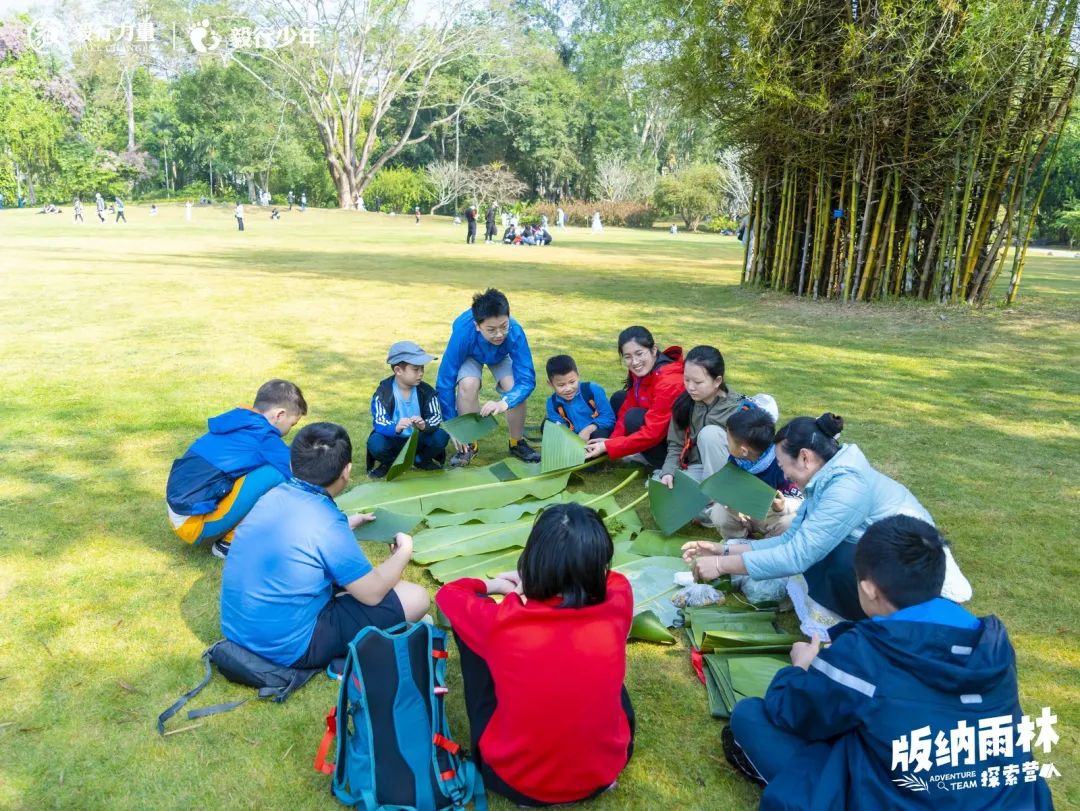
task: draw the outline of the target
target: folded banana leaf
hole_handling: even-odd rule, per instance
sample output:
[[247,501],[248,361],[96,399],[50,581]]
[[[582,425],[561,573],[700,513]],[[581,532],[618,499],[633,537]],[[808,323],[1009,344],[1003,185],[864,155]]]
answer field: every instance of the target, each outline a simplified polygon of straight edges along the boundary
[[493,432],[498,427],[498,423],[493,416],[481,417],[476,413],[464,414],[441,423],[441,427],[454,439],[462,443],[473,443]]
[[374,512],[375,520],[361,525],[354,530],[354,534],[358,541],[366,541],[393,542],[395,535],[400,532],[409,533],[423,520],[423,516],[417,513],[398,513],[378,507]]
[[575,433],[564,426],[547,420],[544,424],[542,443],[541,471],[546,472],[580,466],[585,462],[585,441]]
[[703,658],[711,712],[715,717],[724,718],[729,717],[736,703],[744,697],[763,697],[777,671],[790,664],[787,658],[782,656],[725,654],[706,654]]
[[728,462],[725,466],[700,484],[700,489],[708,498],[755,519],[762,520],[767,516],[776,493],[775,489],[752,474],[740,468],[732,462]]
[[420,430],[413,429],[405,444],[399,452],[384,478],[388,482],[394,480],[412,468],[414,462],[419,440]]
[[672,535],[689,522],[709,503],[709,499],[701,493],[698,482],[680,470],[674,473],[672,489],[655,479],[650,479],[648,483],[648,492],[651,512],[663,535]]
[[628,638],[664,644],[674,644],[676,640],[653,611],[648,610],[635,614]]
[[700,648],[705,652],[715,652],[719,651],[732,652],[746,651],[751,648],[757,652],[767,652],[784,653],[789,652],[793,644],[804,639],[802,635],[783,634],[775,632],[721,630],[705,631]]

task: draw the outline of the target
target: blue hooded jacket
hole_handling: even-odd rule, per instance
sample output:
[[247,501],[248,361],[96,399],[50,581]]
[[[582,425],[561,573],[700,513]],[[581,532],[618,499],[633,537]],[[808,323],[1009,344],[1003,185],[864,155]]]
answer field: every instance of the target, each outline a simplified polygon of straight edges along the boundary
[[508,356],[511,360],[514,380],[514,386],[502,396],[509,408],[513,408],[526,400],[535,388],[536,379],[532,355],[523,329],[514,318],[509,318],[509,333],[502,344],[496,345],[489,342],[477,328],[471,309],[461,314],[453,323],[451,335],[440,363],[436,383],[436,389],[444,421],[458,416],[455,393],[458,373],[466,358],[472,358],[483,365],[495,365]]
[[[1021,718],[1014,652],[1002,623],[994,616],[978,619],[951,601],[939,597],[884,618],[841,624],[829,630],[834,644],[821,651],[807,671],[791,666],[777,672],[764,698],[765,714],[773,724],[812,742],[764,790],[760,811],[887,809],[960,809],[1041,811],[1053,808],[1047,783],[1037,776],[1039,767],[1023,764],[1048,759],[1032,739],[1026,752],[1016,745]],[[979,722],[998,717],[1009,736],[1009,753],[981,758]],[[970,729],[971,750],[952,746],[952,733],[963,721]],[[982,773],[996,766],[999,785],[983,787]],[[1015,775],[1014,785],[1007,784],[1006,773]],[[893,758],[900,741],[901,759]],[[928,759],[914,757],[921,749]]]
[[202,515],[211,513],[231,490],[235,481],[256,468],[270,464],[287,479],[291,477],[290,452],[278,430],[261,414],[249,408],[237,408],[207,420],[209,431],[194,442],[183,456],[173,462],[166,489],[166,499],[170,508],[179,515]]

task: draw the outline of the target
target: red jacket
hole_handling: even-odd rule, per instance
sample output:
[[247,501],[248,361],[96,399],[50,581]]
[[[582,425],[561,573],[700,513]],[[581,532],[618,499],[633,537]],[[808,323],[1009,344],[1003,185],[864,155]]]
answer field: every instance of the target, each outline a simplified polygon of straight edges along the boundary
[[[655,367],[649,374],[642,378],[635,378],[619,411],[611,438],[607,439],[605,445],[608,456],[615,459],[642,452],[666,441],[674,401],[685,391],[683,355],[681,346],[671,346],[661,353],[672,361]],[[631,408],[646,408],[645,422],[641,429],[632,435],[625,434],[625,414]]]
[[486,661],[494,680],[497,706],[478,743],[483,760],[508,785],[530,798],[549,803],[573,802],[611,784],[627,764],[631,732],[621,699],[626,669],[626,641],[632,621],[633,599],[630,584],[622,574],[608,573],[606,601],[598,605],[575,609],[556,607],[561,599],[524,602],[514,593],[498,603],[488,598],[483,580],[461,579],[443,586],[436,595],[437,604],[465,644]]

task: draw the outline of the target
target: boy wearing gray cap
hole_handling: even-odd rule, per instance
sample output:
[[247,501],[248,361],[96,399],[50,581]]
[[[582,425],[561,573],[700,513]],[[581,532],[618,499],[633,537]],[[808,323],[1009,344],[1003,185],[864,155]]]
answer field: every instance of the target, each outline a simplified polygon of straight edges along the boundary
[[443,419],[436,392],[430,385],[423,382],[424,366],[435,359],[423,351],[414,341],[398,341],[390,347],[387,360],[393,371],[393,375],[383,380],[372,397],[371,406],[373,429],[367,440],[367,459],[368,475],[373,478],[383,478],[414,430],[420,432],[415,462],[417,468],[423,470],[440,470],[445,462],[449,435],[439,427]]

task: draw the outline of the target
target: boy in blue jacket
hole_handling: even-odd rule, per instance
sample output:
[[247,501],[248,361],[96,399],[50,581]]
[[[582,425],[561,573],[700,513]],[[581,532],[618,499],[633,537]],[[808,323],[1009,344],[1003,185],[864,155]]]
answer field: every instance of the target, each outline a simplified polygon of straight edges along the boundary
[[371,402],[373,429],[367,440],[368,475],[373,478],[384,478],[395,459],[414,431],[420,431],[414,465],[420,470],[441,470],[445,461],[449,435],[439,427],[443,419],[435,391],[430,385],[423,382],[424,366],[435,359],[412,341],[399,341],[392,345],[386,360],[394,374],[380,382]]
[[1001,622],[994,616],[979,618],[939,595],[945,578],[945,542],[933,525],[914,517],[897,515],[872,524],[859,541],[854,557],[860,604],[870,619],[831,627],[832,646],[821,651],[818,639],[792,647],[792,665],[777,672],[764,698],[740,700],[723,735],[725,754],[737,768],[766,783],[760,809],[1017,809],[1041,811],[1053,807],[1038,761],[1058,741],[1049,709],[1033,720],[1023,714],[1019,702],[1014,652]]
[[[527,399],[535,387],[535,372],[531,353],[524,330],[511,316],[507,297],[497,289],[491,288],[474,296],[471,309],[464,312],[453,323],[451,335],[438,371],[436,388],[444,419],[449,420],[461,414],[478,413],[483,417],[506,413],[510,454],[526,462],[539,462],[540,456],[523,438]],[[480,403],[479,396],[484,365],[492,371],[500,399]],[[477,453],[476,445],[453,441],[457,451],[450,461],[452,466],[468,465]]]
[[596,383],[581,381],[575,361],[568,355],[557,355],[547,360],[546,371],[549,383],[554,391],[547,401],[546,410],[546,419],[569,428],[586,441],[593,438],[609,438],[616,419],[604,389]]
[[233,530],[262,494],[291,477],[289,448],[282,439],[308,411],[300,388],[288,381],[276,379],[263,384],[257,392],[253,406],[236,408],[208,420],[209,431],[193,443],[182,457],[174,461],[167,483],[166,496],[169,518],[176,534],[191,545],[213,540],[212,554],[223,559],[227,556]]

